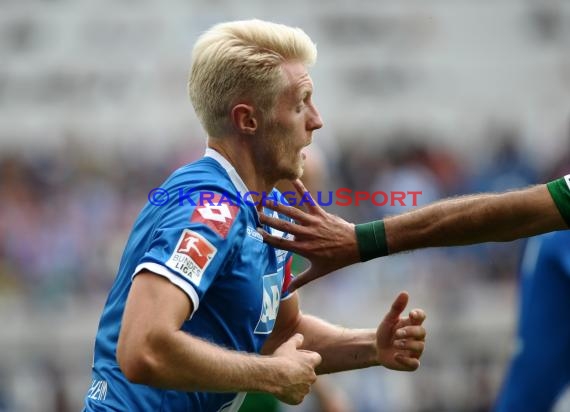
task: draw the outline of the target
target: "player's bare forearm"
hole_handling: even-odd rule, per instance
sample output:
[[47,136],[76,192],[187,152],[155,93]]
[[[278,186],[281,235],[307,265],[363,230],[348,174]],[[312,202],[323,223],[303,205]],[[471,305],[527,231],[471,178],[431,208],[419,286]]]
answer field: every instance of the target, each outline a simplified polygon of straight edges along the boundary
[[318,374],[329,373],[378,365],[376,358],[375,330],[351,330],[334,325],[315,317],[300,313],[298,293],[295,294],[281,303],[274,330],[264,346],[262,353],[268,354],[295,333],[301,333],[304,337],[302,349],[318,352],[322,358],[322,362],[316,370]]
[[305,315],[297,330],[306,337],[302,348],[317,352],[322,356],[323,361],[316,370],[317,374],[324,374],[363,368],[381,365],[377,355],[376,338],[376,331],[372,329],[349,329],[334,325],[313,316]]
[[404,214],[384,219],[389,253],[428,247],[463,245],[493,241],[509,241],[567,227],[556,207],[545,185],[541,185],[521,190],[499,194],[489,194],[473,195],[444,200]]
[[288,299],[282,302],[273,332],[263,348],[263,353],[269,353],[290,335],[296,333],[302,334],[305,338],[301,348],[319,353],[322,358],[321,364],[315,369],[318,374],[330,373],[381,365],[391,369],[406,371],[413,371],[419,367],[419,360],[424,348],[426,332],[422,324],[426,318],[424,312],[419,309],[413,310],[408,317],[400,317],[408,302],[408,293],[402,292],[396,298],[377,329],[348,329],[334,325],[313,316],[303,315],[299,310],[297,293]]
[[229,350],[215,345],[186,333],[179,328],[192,311],[192,305],[185,293],[164,278],[147,272],[138,275],[134,278],[125,309],[117,349],[117,360],[122,371],[130,381],[156,387],[187,391],[211,391],[222,392],[263,391],[280,395],[283,391],[282,381],[288,370],[296,368],[296,364],[289,365],[287,359],[282,356],[261,356]]
[[189,335],[182,331],[156,338],[152,345],[158,346],[151,352],[152,356],[148,364],[148,373],[144,383],[151,386],[168,389],[174,389],[186,391],[205,391],[226,392],[259,391],[276,393],[278,388],[276,384],[280,378],[277,373],[278,369],[273,363],[276,359],[228,350],[214,345]]

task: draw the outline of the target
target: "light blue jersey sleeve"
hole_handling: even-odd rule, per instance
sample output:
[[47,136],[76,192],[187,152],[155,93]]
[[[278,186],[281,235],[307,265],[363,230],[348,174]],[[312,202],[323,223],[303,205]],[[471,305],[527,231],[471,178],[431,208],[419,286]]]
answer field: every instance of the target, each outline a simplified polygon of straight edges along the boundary
[[239,218],[240,210],[238,203],[229,200],[220,193],[208,191],[211,196],[206,200],[201,198],[200,193],[193,194],[192,200],[183,204],[173,203],[161,216],[153,232],[150,244],[134,270],[133,277],[145,269],[168,279],[183,290],[193,302],[193,313],[198,309],[200,300],[219,275],[224,271],[224,266],[231,262],[241,234],[244,230]]

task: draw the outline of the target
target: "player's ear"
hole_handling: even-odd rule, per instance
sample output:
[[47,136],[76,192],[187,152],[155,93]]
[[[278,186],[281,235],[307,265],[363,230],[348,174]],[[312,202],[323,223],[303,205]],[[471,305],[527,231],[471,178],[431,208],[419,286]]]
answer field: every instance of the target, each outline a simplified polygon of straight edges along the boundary
[[257,130],[258,126],[258,121],[256,113],[254,107],[244,103],[235,105],[232,109],[231,114],[231,119],[234,127],[241,133],[251,135],[255,134]]

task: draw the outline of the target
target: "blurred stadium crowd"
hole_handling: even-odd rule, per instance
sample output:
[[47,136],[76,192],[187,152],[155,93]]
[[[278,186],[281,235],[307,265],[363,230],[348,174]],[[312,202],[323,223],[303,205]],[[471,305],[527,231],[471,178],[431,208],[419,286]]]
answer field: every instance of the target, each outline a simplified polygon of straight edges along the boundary
[[[64,412],[79,409],[89,383],[93,339],[103,303],[113,279],[130,228],[150,189],[159,186],[172,170],[203,155],[204,136],[190,110],[184,88],[190,46],[200,31],[218,21],[256,17],[301,26],[318,42],[320,57],[313,74],[317,99],[326,127],[314,135],[324,157],[324,191],[344,187],[363,191],[422,190],[421,205],[448,196],[481,191],[499,191],[540,182],[570,172],[570,3],[563,1],[503,0],[495,2],[448,1],[370,2],[334,1],[325,11],[319,2],[292,1],[271,5],[263,1],[202,0],[163,2],[102,1],[38,0],[26,2],[4,0],[0,2],[0,300],[0,412]],[[300,290],[305,310],[347,326],[363,327],[377,324],[394,295],[403,288],[410,292],[412,306],[427,310],[428,345],[420,371],[411,375],[374,369],[331,376],[358,412],[487,412],[497,392],[514,342],[518,261],[523,241],[398,255],[347,268]],[[376,208],[369,204],[329,209],[357,223],[404,210],[397,207]],[[312,411],[310,398],[301,406],[287,410]]]
[[[60,382],[62,394],[52,400],[75,406],[87,382],[89,369],[88,354],[99,308],[111,285],[130,228],[150,189],[157,186],[180,162],[180,152],[187,162],[202,155],[201,148],[176,150],[177,155],[145,160],[122,155],[97,157],[80,148],[71,146],[64,151],[30,156],[23,153],[2,154],[0,161],[0,296],[3,302],[2,318],[9,323],[14,310],[23,310],[36,319],[38,313],[56,315],[81,308],[91,310],[90,322],[71,316],[70,324],[59,325],[63,328],[74,328],[82,323],[83,336],[76,336],[76,341],[58,341],[60,355],[54,357],[49,346],[54,334],[36,337],[43,340],[43,350],[23,359],[24,364],[32,362],[45,374],[58,376],[48,384]],[[385,410],[445,411],[460,405],[464,411],[487,410],[498,388],[513,328],[514,291],[521,243],[510,243],[424,252],[398,256],[353,267],[309,286],[301,291],[306,306],[343,324],[370,325],[377,322],[392,294],[402,288],[410,290],[414,306],[423,305],[430,315],[430,339],[422,370],[414,377],[369,370],[339,376],[339,385],[347,389],[357,411]],[[421,190],[420,203],[428,203],[445,196],[481,191],[504,190],[544,181],[570,171],[570,150],[561,153],[559,159],[546,170],[537,168],[528,154],[521,151],[512,135],[505,133],[495,138],[497,145],[484,166],[476,159],[460,159],[444,148],[428,143],[429,139],[406,132],[377,144],[345,145],[337,150],[342,156],[326,155],[327,188],[350,187],[356,190]],[[0,375],[3,379],[0,403],[8,411],[16,400],[9,387],[23,384],[22,370],[9,363],[0,363]],[[387,207],[337,207],[335,212],[354,221],[363,221],[403,210]],[[31,354],[36,343],[25,342],[26,333],[12,332],[9,326],[0,340],[1,346]],[[83,364],[61,361],[77,343],[83,350]],[[378,389],[368,391],[370,381],[377,383]],[[455,376],[453,383],[445,381],[447,373]],[[3,350],[0,359],[11,355]],[[447,385],[455,388],[453,397]]]
[[[88,150],[71,145],[63,151],[28,155],[24,153],[3,153],[0,157],[0,196],[2,203],[0,214],[0,282],[2,290],[28,298],[38,306],[55,304],[69,295],[87,296],[107,292],[113,278],[127,235],[136,216],[146,201],[149,191],[160,184],[176,168],[202,156],[204,147],[198,146],[193,150],[183,146],[172,151],[177,154],[143,160],[122,153],[103,157],[91,155]],[[502,131],[502,135],[492,137],[497,144],[484,165],[477,159],[461,159],[444,148],[430,143],[430,139],[408,132],[402,132],[393,137],[378,139],[377,144],[346,144],[338,150],[342,156],[326,155],[326,191],[347,187],[357,191],[421,191],[417,205],[426,204],[447,196],[486,191],[502,191],[545,181],[569,171],[570,151],[561,152],[560,159],[545,170],[537,168],[529,155],[520,149],[510,131]],[[331,206],[338,214],[355,221],[363,221],[406,211],[412,204],[377,207],[365,200],[360,206]],[[491,258],[482,269],[488,273],[482,277],[495,278],[512,274],[514,261],[500,251],[501,259]],[[482,253],[491,253],[502,246],[493,245]],[[499,264],[505,263],[505,268],[487,267],[492,262]],[[468,168],[471,162],[477,166],[475,170]],[[480,248],[471,248],[471,253],[478,253]]]

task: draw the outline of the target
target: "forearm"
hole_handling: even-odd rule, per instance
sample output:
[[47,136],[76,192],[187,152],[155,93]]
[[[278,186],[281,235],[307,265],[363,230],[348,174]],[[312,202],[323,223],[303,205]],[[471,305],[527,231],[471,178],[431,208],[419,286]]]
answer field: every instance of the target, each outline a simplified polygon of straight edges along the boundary
[[228,350],[187,334],[181,330],[167,335],[149,339],[148,348],[143,352],[147,355],[141,361],[143,371],[136,376],[143,378],[141,383],[156,387],[188,391],[205,391],[226,392],[259,391],[275,393],[277,387],[274,383],[280,381],[273,363],[274,359],[270,357],[251,354]]
[[488,194],[474,195],[445,200],[404,214],[385,219],[386,236],[389,253],[428,247],[462,245],[492,241],[508,241],[550,231],[567,228],[544,184],[527,189],[500,194]]
[[184,292],[165,278],[143,271],[134,278],[126,305],[117,346],[116,359],[123,373],[132,382],[156,387],[189,391],[199,390],[224,392],[247,391],[262,391],[273,392],[275,388],[274,383],[279,383],[278,371],[283,371],[282,364],[275,357],[264,357],[228,350],[186,333],[180,329],[184,321],[192,311],[192,303],[187,297]]
[[334,325],[312,316],[304,315],[293,333],[302,333],[305,337],[302,348],[317,352],[322,356],[322,362],[316,370],[319,375],[380,365],[377,360],[376,339],[375,329],[349,329]]
[[282,301],[274,329],[272,333],[265,343],[261,353],[267,354],[272,353],[278,347],[296,333],[301,333],[305,337],[301,348],[319,353],[322,358],[321,364],[315,369],[318,374],[330,373],[347,370],[363,368],[380,364],[377,362],[376,337],[374,330],[365,330],[347,329],[329,323],[313,316],[303,314],[299,309],[299,295],[295,293],[286,300]]

